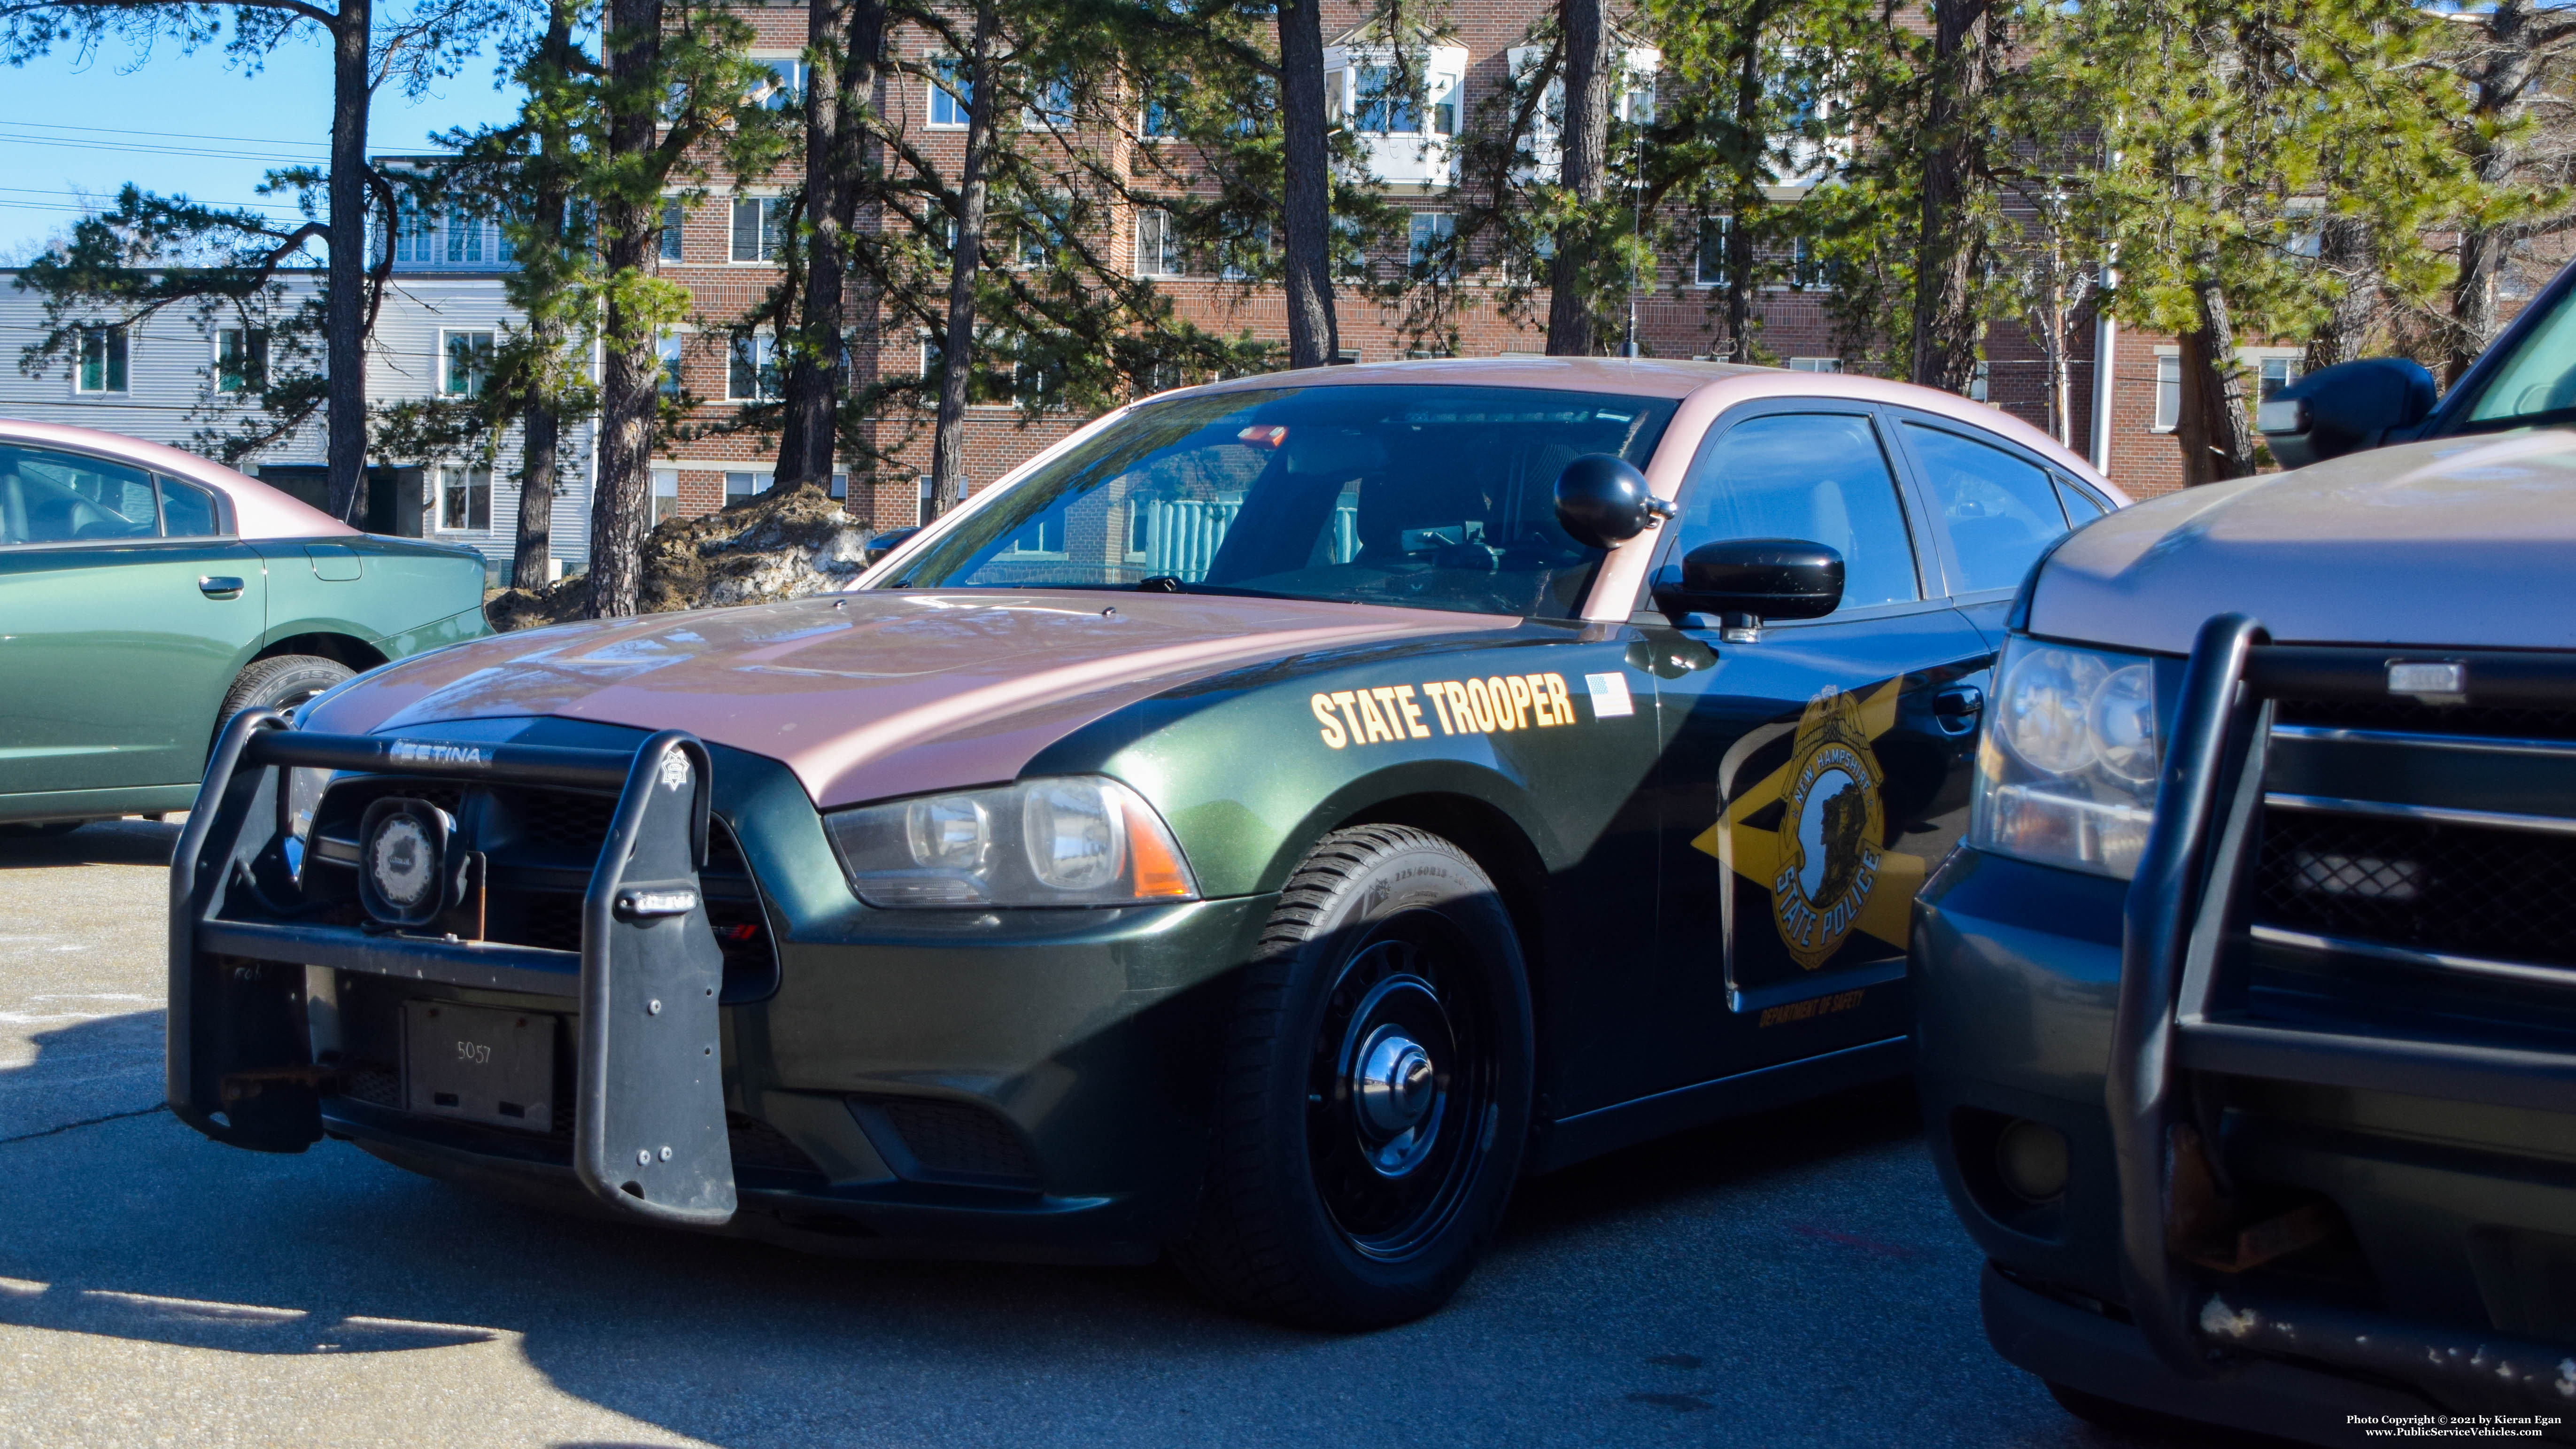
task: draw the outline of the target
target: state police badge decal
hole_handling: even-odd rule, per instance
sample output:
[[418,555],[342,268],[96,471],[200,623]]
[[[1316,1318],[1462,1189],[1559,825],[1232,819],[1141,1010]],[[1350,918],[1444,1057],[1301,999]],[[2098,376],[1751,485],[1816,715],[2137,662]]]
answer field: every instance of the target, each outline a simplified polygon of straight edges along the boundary
[[1782,815],[1778,827],[1778,865],[1770,884],[1774,919],[1784,945],[1802,968],[1813,970],[1836,952],[1860,919],[1879,883],[1884,822],[1881,792],[1883,777],[1863,725],[1857,700],[1846,692],[1828,691],[1809,703],[1801,718],[1786,773]]

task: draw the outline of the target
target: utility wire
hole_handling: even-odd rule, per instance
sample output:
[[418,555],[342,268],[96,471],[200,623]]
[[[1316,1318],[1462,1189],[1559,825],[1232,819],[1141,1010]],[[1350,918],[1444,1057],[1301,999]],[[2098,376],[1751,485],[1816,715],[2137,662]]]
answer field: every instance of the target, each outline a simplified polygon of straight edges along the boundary
[[154,137],[198,141],[226,141],[268,145],[296,146],[327,150],[328,141],[317,141],[216,135],[197,133],[180,133],[81,126],[0,118],[0,126],[39,130],[57,130],[109,135]]

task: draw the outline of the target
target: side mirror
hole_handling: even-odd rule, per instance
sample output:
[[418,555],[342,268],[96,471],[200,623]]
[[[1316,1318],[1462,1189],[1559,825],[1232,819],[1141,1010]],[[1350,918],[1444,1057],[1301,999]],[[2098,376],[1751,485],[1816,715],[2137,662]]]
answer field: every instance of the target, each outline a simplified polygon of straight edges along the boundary
[[863,549],[863,564],[874,565],[902,543],[920,531],[918,526],[899,529],[876,535],[868,540]]
[[1667,565],[1653,581],[1652,592],[1658,608],[1674,619],[1689,613],[1717,614],[1721,620],[1721,637],[1732,642],[1754,642],[1763,620],[1816,618],[1832,613],[1840,604],[1845,582],[1845,564],[1837,550],[1805,540],[1776,539],[1725,539],[1692,549],[1677,569]]
[[2430,415],[2438,392],[2433,377],[2420,365],[2404,358],[2379,358],[2344,363],[2316,371],[2289,384],[2257,408],[2257,429],[2285,468],[2296,468],[2382,444],[2392,432],[2414,427]]
[[1647,479],[1635,466],[1612,454],[1596,453],[1579,456],[1564,467],[1554,488],[1557,519],[1566,533],[1585,546],[1608,549],[1637,536],[1677,511],[1672,504],[1653,497]]

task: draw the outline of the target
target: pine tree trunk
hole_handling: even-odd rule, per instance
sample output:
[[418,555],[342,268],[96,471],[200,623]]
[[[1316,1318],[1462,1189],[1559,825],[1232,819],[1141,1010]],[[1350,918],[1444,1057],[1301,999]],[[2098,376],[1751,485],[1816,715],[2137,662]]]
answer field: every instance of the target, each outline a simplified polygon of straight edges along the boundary
[[[372,0],[340,0],[333,28],[333,114],[328,167],[329,232],[325,335],[327,416],[326,471],[330,512],[344,521],[356,520],[363,501],[368,423],[365,355],[368,185],[367,138],[371,85]],[[394,218],[387,217],[388,246]]]
[[[553,555],[551,530],[559,466],[561,419],[557,378],[566,339],[559,312],[550,306],[529,309],[532,350],[539,360],[523,414],[519,504],[511,582],[525,589],[545,586]],[[566,247],[565,228],[571,141],[564,125],[548,122],[540,132],[536,182],[531,197],[533,242],[542,255],[522,262],[542,267],[541,277],[557,278]],[[553,0],[538,60],[560,81],[571,75],[571,0]]]
[[[1757,164],[1738,168],[1726,238],[1724,264],[1726,324],[1731,347],[1730,360],[1743,364],[1753,360],[1751,303],[1756,262],[1752,214],[1764,201],[1757,182],[1762,169]],[[1738,136],[1763,138],[1763,51],[1759,24],[1748,26],[1737,61],[1734,119]]]
[[1973,379],[1979,322],[1975,309],[1974,285],[1982,257],[1974,240],[1963,237],[1973,184],[1975,114],[1989,82],[1989,0],[1934,0],[1934,80],[1926,120],[1928,147],[1924,155],[1917,274],[1911,345],[1911,381],[1955,393],[1964,393]]
[[1603,199],[1610,100],[1620,67],[1618,57],[1610,55],[1606,0],[1559,0],[1564,47],[1564,121],[1561,137],[1561,181],[1588,214],[1559,230],[1550,273],[1551,291],[1546,349],[1550,355],[1592,355],[1597,349],[1602,328],[1591,292],[1594,232],[1588,212]]
[[2176,432],[2184,450],[2184,483],[2188,486],[2251,476],[2254,472],[2252,432],[2242,385],[2242,368],[2237,364],[2230,311],[2224,291],[2205,277],[2193,285],[2201,325],[2180,339],[2181,400]]
[[943,513],[963,501],[966,488],[962,430],[973,364],[977,280],[986,221],[987,175],[995,122],[993,43],[1000,27],[996,0],[977,0],[975,26],[967,63],[970,89],[969,121],[960,178],[938,402],[935,420],[932,493],[935,511]]
[[[2488,35],[2487,60],[2476,77],[2470,112],[2476,124],[2464,128],[2471,167],[2482,186],[2495,191],[2509,184],[2517,167],[2510,135],[2526,109],[2525,97],[2534,79],[2530,32],[2533,21],[2530,0],[2502,0],[2483,20]],[[2470,226],[2461,231],[2458,269],[2451,288],[2452,329],[2444,368],[2446,382],[2456,382],[2502,330],[2495,285],[2512,242],[2510,228]]]
[[883,0],[813,0],[809,10],[809,53],[813,58],[805,92],[805,212],[810,225],[798,338],[784,382],[782,432],[776,486],[811,482],[828,485],[834,464],[839,402],[848,389],[849,359],[843,330],[849,241],[863,183],[863,111],[872,104],[878,49],[882,42]]
[[1282,258],[1285,275],[1290,367],[1303,368],[1328,365],[1339,355],[1331,269],[1330,158],[1326,119],[1320,0],[1282,0],[1277,9],[1284,152]]
[[[602,618],[632,616],[639,607],[642,545],[649,521],[649,480],[660,365],[653,328],[620,305],[612,283],[603,342],[605,357],[590,546],[591,613]],[[659,68],[663,0],[609,0],[607,70],[619,104],[612,104],[606,143],[611,163],[649,153],[657,144],[659,87],[651,83]],[[653,274],[658,267],[660,212],[659,196],[612,193],[600,205],[604,265],[612,278]]]
[[2323,327],[2310,339],[2303,362],[2308,371],[2362,358],[2370,350],[2377,331],[2381,284],[2367,225],[2358,217],[2335,216],[2322,220],[2318,252],[2320,266],[2339,280],[2340,288]]

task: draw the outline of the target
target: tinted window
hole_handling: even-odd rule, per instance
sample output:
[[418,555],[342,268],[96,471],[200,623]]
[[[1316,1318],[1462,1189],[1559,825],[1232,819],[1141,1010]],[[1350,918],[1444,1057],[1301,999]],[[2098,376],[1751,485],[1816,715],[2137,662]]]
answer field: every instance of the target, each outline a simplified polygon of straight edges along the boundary
[[1232,392],[1147,404],[1020,482],[950,530],[887,586],[925,588],[1165,588],[1551,617],[1566,617],[1581,605],[1602,552],[1576,544],[1555,521],[1553,485],[1566,463],[1582,453],[1611,452],[1643,465],[1676,406],[1668,400],[1511,388],[1352,384]]
[[197,537],[218,535],[221,531],[220,517],[214,496],[207,490],[171,479],[160,478],[164,535],[174,537]]
[[2016,456],[1949,431],[1909,422],[1904,425],[1908,441],[1922,465],[1938,527],[1946,533],[1958,575],[1952,582],[1953,592],[1964,593],[2017,586],[2038,554],[2067,530],[2052,478],[2042,469]]
[[0,544],[52,543],[151,537],[158,531],[151,477],[142,471],[81,456],[0,445]]
[[2078,526],[2107,512],[2105,504],[2088,491],[2058,479],[2056,483],[2058,496],[2071,526]]
[[1686,487],[1677,550],[1683,552],[1709,542],[1737,538],[1788,538],[1823,544],[1840,552],[1845,562],[1844,609],[1920,598],[1910,539],[1891,469],[1870,421],[1864,416],[1832,414],[1777,414],[1746,419],[1725,430],[1697,459]]

